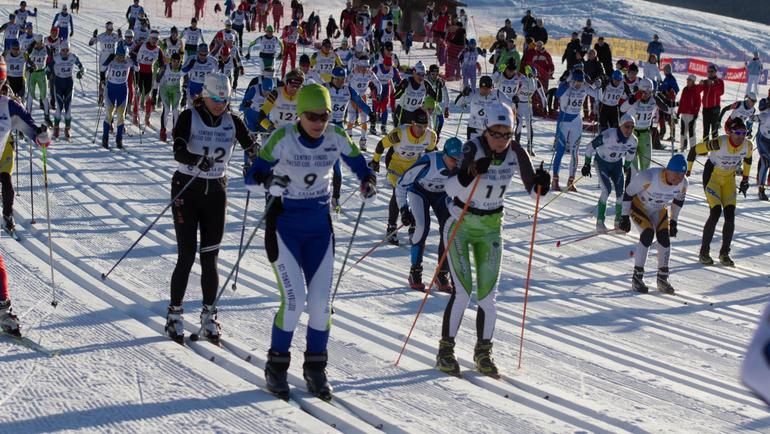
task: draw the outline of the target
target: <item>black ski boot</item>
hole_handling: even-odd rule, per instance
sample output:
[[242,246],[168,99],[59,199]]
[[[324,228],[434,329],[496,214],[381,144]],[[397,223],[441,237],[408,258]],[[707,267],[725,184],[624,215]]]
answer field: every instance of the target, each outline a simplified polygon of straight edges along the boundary
[[267,356],[267,361],[265,367],[265,374],[266,386],[269,392],[274,394],[279,398],[285,400],[289,400],[289,387],[287,377],[287,371],[289,367],[291,358],[290,353],[279,353],[269,349]]
[[699,255],[699,263],[703,265],[708,265],[706,266],[714,265],[714,261],[711,256],[707,253],[701,252]]
[[720,253],[719,257],[719,261],[722,266],[735,267],[735,263],[734,262],[730,257],[728,252],[724,252],[726,253]]
[[767,195],[765,191],[765,186],[759,186],[758,189],[758,196],[759,200],[763,201],[767,201],[769,200]]
[[408,280],[411,289],[422,291],[426,289],[425,285],[422,281],[422,277],[423,267],[420,265],[412,265],[410,269]]
[[10,300],[0,301],[0,329],[6,333],[16,337],[21,337],[20,327],[18,317],[13,313]]
[[492,357],[491,353],[493,345],[490,339],[482,339],[477,342],[474,349],[474,361],[476,365],[476,369],[481,373],[492,378],[500,378],[500,375]]
[[644,272],[644,268],[635,266],[634,268],[632,280],[632,289],[637,292],[648,294],[649,290],[643,279]]
[[215,343],[219,343],[221,332],[221,326],[217,319],[217,308],[204,304],[200,316],[201,325],[203,332],[203,336],[210,341]]
[[326,369],[328,358],[327,352],[319,353],[313,353],[305,352],[305,361],[303,365],[303,376],[306,382],[307,388],[310,393],[324,401],[330,401],[332,398],[332,389],[327,380],[325,368]]
[[123,146],[122,137],[116,137],[116,147],[119,149],[123,149]]
[[399,241],[398,236],[396,231],[397,227],[394,225],[388,225],[386,230],[387,238],[387,242],[392,245],[397,246],[399,246]]
[[657,276],[657,289],[661,292],[668,294],[674,294],[675,290],[668,280],[669,274],[669,267],[663,267],[659,268]]
[[458,376],[460,375],[460,367],[454,353],[455,342],[454,338],[449,337],[443,338],[439,341],[439,350],[438,350],[436,367],[441,371],[451,375]]
[[167,321],[165,327],[165,331],[168,337],[180,344],[183,344],[184,338],[183,307],[179,306],[173,306],[169,305],[167,313]]
[[381,127],[380,131],[382,136],[385,137],[387,134],[387,128],[385,124],[382,124]]
[[13,215],[3,215],[3,227],[6,231],[10,232],[14,230],[15,230],[15,224],[14,220]]
[[103,136],[102,139],[102,147],[106,149],[109,149],[109,137],[107,136]]

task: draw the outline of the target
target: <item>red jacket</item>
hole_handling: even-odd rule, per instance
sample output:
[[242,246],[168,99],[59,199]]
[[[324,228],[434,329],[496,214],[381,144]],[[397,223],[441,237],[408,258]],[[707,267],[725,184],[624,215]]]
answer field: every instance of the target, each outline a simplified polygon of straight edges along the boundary
[[549,79],[554,71],[554,65],[550,54],[544,50],[540,52],[535,49],[527,50],[521,62],[522,66],[530,65],[532,67],[537,69],[538,76],[547,79]]
[[434,22],[431,29],[432,32],[446,32],[449,21],[449,15],[444,13],[438,15],[437,19]]
[[711,108],[720,108],[721,97],[724,93],[724,83],[722,79],[717,78],[710,84],[703,80],[699,86],[703,86],[702,103],[704,109]]
[[686,114],[697,116],[700,111],[701,105],[701,94],[703,90],[703,86],[699,84],[692,86],[686,86],[682,89],[680,101],[677,110],[677,115]]

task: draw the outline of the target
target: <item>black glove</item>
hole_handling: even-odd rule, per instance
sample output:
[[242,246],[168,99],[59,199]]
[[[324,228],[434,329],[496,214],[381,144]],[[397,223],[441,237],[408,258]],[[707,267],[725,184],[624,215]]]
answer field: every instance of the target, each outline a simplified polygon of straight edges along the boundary
[[96,28],[93,32],[93,36],[95,39],[98,35],[98,31]]
[[746,197],[749,187],[749,185],[748,178],[744,177],[740,183],[738,191],[741,193]]
[[198,160],[198,162],[197,167],[203,172],[209,172],[213,165],[213,160],[211,157],[203,156]]
[[247,52],[246,56],[245,54],[245,59],[250,60],[251,56],[250,58],[250,53]]
[[377,113],[375,110],[372,110],[370,116],[369,114],[370,119],[369,120],[372,126],[374,126],[376,123],[378,118]]
[[492,159],[491,157],[484,157],[474,161],[472,168],[472,172],[475,176],[479,176],[484,174],[488,172],[489,166],[491,165]]
[[268,192],[271,196],[279,197],[283,195],[288,186],[290,182],[290,178],[286,175],[278,175],[272,174],[267,176],[264,182],[264,185]]
[[670,220],[669,225],[669,234],[671,238],[676,238],[678,232],[677,225],[677,221],[673,220]]
[[403,206],[400,211],[401,217],[401,221],[404,226],[411,226],[415,224],[415,220],[413,215],[407,206]]
[[379,173],[380,167],[380,166],[379,162],[373,160],[369,162],[368,165],[373,171]]
[[551,178],[550,174],[544,170],[542,161],[540,166],[535,172],[533,180],[533,185],[536,189],[535,192],[537,192],[537,187],[539,187],[539,194],[542,196],[546,195],[550,190]]
[[587,162],[586,162],[581,169],[581,173],[585,178],[585,176],[592,177],[590,164]]
[[376,177],[370,174],[361,182],[360,189],[360,193],[362,198],[365,202],[369,203],[373,202],[376,198],[377,191],[376,186]]
[[470,95],[472,91],[470,87],[468,86],[467,86],[463,89],[462,94],[462,96],[466,96]]
[[37,7],[33,8],[33,12],[36,13],[37,13],[37,8],[35,8]]
[[620,230],[626,233],[630,232],[631,226],[631,224],[630,219],[628,215],[623,215],[620,222],[619,227]]
[[78,79],[82,79],[83,75],[83,71],[78,71],[76,75],[77,80]]

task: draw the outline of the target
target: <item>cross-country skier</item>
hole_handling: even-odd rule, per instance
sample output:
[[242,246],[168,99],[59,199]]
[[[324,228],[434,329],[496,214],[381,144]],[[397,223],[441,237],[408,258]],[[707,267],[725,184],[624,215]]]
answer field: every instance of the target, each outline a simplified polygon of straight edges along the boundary
[[301,28],[299,28],[296,21],[292,21],[289,26],[284,27],[281,36],[281,40],[283,47],[283,56],[281,70],[281,76],[285,75],[287,65],[290,60],[290,70],[296,68],[297,50],[297,45],[303,33]]
[[728,125],[734,118],[738,117],[743,120],[747,128],[750,138],[752,134],[752,119],[756,112],[755,105],[757,101],[757,95],[753,92],[748,92],[742,101],[737,101],[722,108],[719,115],[719,123],[721,123],[725,114],[729,111],[730,113],[724,124],[725,132],[729,132]]
[[770,112],[767,98],[762,98],[758,103],[759,114],[757,118],[759,124],[757,136],[757,147],[759,154],[759,160],[757,176],[758,196],[760,200],[767,201],[768,197],[765,192],[765,188],[768,177],[768,167],[770,167]]
[[650,129],[657,121],[658,114],[659,110],[663,111],[671,109],[658,99],[653,97],[653,83],[649,78],[644,78],[639,81],[638,91],[631,95],[620,107],[621,112],[635,116],[636,120],[635,130],[635,134],[638,140],[638,148],[636,158],[633,168],[637,171],[646,169],[650,167],[652,152],[652,141]]
[[19,39],[20,49],[24,54],[29,46],[33,44],[35,35],[34,32],[34,25],[30,22],[24,26],[24,31],[19,34]]
[[52,23],[52,27],[57,27],[59,30],[59,34],[62,39],[66,41],[68,38],[74,34],[74,30],[73,19],[72,15],[68,11],[68,7],[65,3],[62,7],[61,11],[55,15]]
[[15,14],[11,13],[9,16],[9,21],[0,26],[0,32],[4,33],[4,46],[3,50],[4,52],[9,50],[13,41],[18,41],[18,36],[22,29],[20,24],[17,22]]
[[[392,65],[392,61],[388,59],[384,59],[382,63],[377,64],[373,69],[376,76],[382,87],[377,99],[373,100],[373,106],[381,125],[380,131],[383,136],[387,133],[387,122],[390,109],[394,109],[394,90],[396,86],[401,80],[401,76],[398,70]],[[370,133],[375,135],[375,122],[370,123]]]
[[105,25],[105,32],[100,33],[95,29],[92,37],[89,41],[89,46],[93,46],[98,43],[100,48],[98,58],[100,66],[99,71],[99,88],[98,99],[100,105],[102,103],[105,83],[105,77],[106,67],[104,64],[108,57],[114,53],[116,46],[121,39],[121,35],[113,31],[114,27],[112,21],[107,21]]
[[259,124],[259,114],[267,97],[275,88],[276,82],[273,68],[262,70],[262,75],[254,77],[247,86],[239,108],[244,114],[244,120],[248,128],[251,132],[255,132],[263,130]]
[[224,46],[219,50],[218,57],[218,70],[227,76],[231,81],[231,85],[234,92],[238,87],[238,78],[244,74],[244,67],[241,65],[237,56],[237,51],[232,51],[230,47]]
[[425,81],[426,70],[422,61],[418,61],[413,68],[410,76],[402,80],[397,86],[394,94],[394,98],[398,103],[394,115],[394,122],[396,126],[403,125],[408,125],[412,123],[418,110],[422,110],[423,105],[427,95],[436,98],[436,93],[432,86]]
[[373,126],[377,122],[376,113],[368,107],[366,94],[367,90],[371,90],[372,100],[376,101],[383,90],[381,84],[374,72],[369,67],[368,62],[364,61],[358,61],[353,71],[348,78],[349,85],[359,94],[366,108],[363,107],[356,102],[348,108],[347,123],[347,132],[352,138],[352,129],[357,119],[361,129],[361,136],[359,140],[359,147],[362,151],[366,151],[367,136],[369,132],[367,123],[371,121]]
[[[428,73],[426,77],[426,82],[431,86],[435,93],[435,97],[426,94],[423,105],[423,107],[428,113],[431,125],[440,139],[445,119],[449,119],[450,113],[449,108],[450,100],[446,83],[439,75],[439,67],[436,63],[429,66]],[[391,106],[394,106],[394,98],[391,96]]]
[[[714,261],[710,256],[710,246],[718,220],[724,210],[724,222],[722,230],[722,244],[719,255],[720,264],[726,266],[735,266],[734,261],[729,257],[731,243],[735,227],[735,217],[737,193],[742,193],[746,196],[749,186],[749,174],[752,161],[753,145],[752,141],[747,138],[748,130],[742,118],[737,117],[730,120],[728,127],[729,134],[720,135],[716,140],[705,140],[691,148],[687,158],[688,162],[687,176],[691,173],[693,163],[698,155],[708,154],[708,160],[705,165],[703,173],[703,184],[704,192],[710,208],[710,214],[704,226],[699,257],[699,262],[704,265],[713,265]],[[742,166],[743,170],[742,179],[736,193],[735,177],[737,169]]]
[[494,82],[491,76],[485,75],[480,78],[478,90],[474,91],[469,87],[465,87],[454,103],[459,107],[469,108],[470,112],[468,119],[466,134],[466,140],[470,140],[479,136],[485,129],[484,125],[488,108],[498,102],[506,103],[510,108],[512,101],[500,90],[494,88]]
[[130,55],[135,65],[136,77],[135,82],[137,83],[138,93],[133,103],[133,119],[135,124],[139,125],[139,111],[143,106],[145,113],[144,122],[145,126],[150,126],[150,117],[154,106],[154,102],[151,96],[155,83],[154,78],[154,72],[166,62],[163,52],[158,45],[159,39],[159,32],[156,30],[152,30],[148,40],[140,45],[136,45],[132,50]]
[[463,80],[462,84],[463,88],[469,87],[474,91],[476,90],[477,74],[480,69],[478,61],[479,55],[484,59],[486,52],[478,47],[475,39],[471,38],[466,46],[459,55],[459,59],[461,66],[461,72]]
[[[441,336],[437,357],[437,369],[453,375],[459,375],[460,367],[454,353],[455,339],[474,287],[476,287],[478,303],[476,326],[477,340],[474,351],[474,360],[477,368],[482,374],[495,377],[500,375],[492,357],[492,339],[496,321],[496,295],[503,248],[503,241],[501,236],[505,194],[514,175],[518,172],[527,192],[545,195],[549,191],[550,175],[542,169],[534,170],[527,153],[518,143],[512,140],[514,133],[514,114],[510,106],[498,101],[487,108],[482,133],[464,144],[458,172],[446,182],[446,193],[452,200],[450,207],[450,216],[444,227],[444,237],[447,241],[458,224],[455,237],[447,246],[449,251],[446,259],[449,263],[454,289],[444,312]],[[476,273],[475,286],[471,270],[471,251],[473,256]],[[459,217],[468,200],[470,204],[460,223]],[[469,194],[478,181],[473,198]]]
[[42,35],[36,34],[34,45],[28,48],[26,55],[28,63],[27,70],[29,73],[26,110],[31,113],[34,101],[40,100],[43,106],[45,122],[50,128],[53,124],[50,117],[50,110],[49,101],[46,95],[48,84],[48,79],[46,67],[49,55],[49,50],[44,46]]
[[26,1],[20,1],[20,8],[13,12],[16,16],[17,21],[20,25],[24,25],[28,24],[27,22],[27,18],[32,17],[37,17],[37,8],[35,7],[31,10],[27,9],[27,5]]
[[243,32],[245,25],[246,21],[248,17],[246,10],[246,6],[244,4],[240,4],[237,9],[232,13],[230,18],[231,20],[233,30],[238,34],[238,46],[239,54],[243,56]]
[[516,103],[516,113],[517,119],[515,140],[520,143],[521,131],[526,125],[527,133],[527,150],[530,156],[534,156],[533,143],[533,106],[532,101],[533,95],[537,94],[541,101],[546,100],[546,96],[541,84],[537,77],[537,70],[528,65],[524,68],[526,72],[520,80],[515,98],[513,99]]
[[286,74],[285,83],[274,89],[267,97],[260,111],[259,118],[260,126],[265,130],[269,131],[297,122],[297,95],[299,90],[303,87],[304,79],[304,74],[298,70],[293,70]]
[[192,58],[196,57],[200,44],[206,44],[201,29],[197,27],[197,19],[192,17],[190,26],[183,29],[181,37],[184,41],[184,50],[185,54],[184,63],[188,63]]
[[[423,109],[418,109],[411,124],[398,126],[379,141],[374,152],[370,165],[375,172],[379,172],[381,159],[386,150],[385,165],[387,172],[387,179],[391,186],[393,191],[389,204],[386,234],[388,234],[388,242],[393,245],[399,245],[396,229],[396,224],[399,213],[396,197],[395,188],[400,176],[420,158],[424,153],[435,151],[437,144],[437,137],[435,132],[428,127],[429,121],[427,114]],[[410,233],[414,232],[410,228]]]
[[770,304],[768,304],[760,318],[758,327],[749,345],[742,364],[741,373],[741,381],[752,390],[770,406],[770,382],[767,381],[770,376],[770,364],[768,360],[770,357]]
[[283,53],[283,48],[281,40],[276,36],[274,35],[272,26],[268,25],[265,30],[265,34],[258,37],[250,43],[247,50],[246,59],[251,59],[251,49],[256,46],[256,51],[258,52],[261,63],[260,67],[263,69],[269,67],[274,67],[274,62],[276,58],[280,60]]
[[306,54],[302,54],[299,59],[299,69],[304,75],[304,84],[310,84],[314,83],[319,84],[323,84],[326,82],[324,80],[316,69],[311,67],[311,62],[310,57]]
[[[177,52],[171,55],[170,63],[161,69],[157,76],[156,81],[158,85],[158,93],[162,103],[160,136],[160,140],[164,142],[167,140],[168,126],[172,126],[176,124],[179,114],[182,90],[182,80],[184,76],[181,66],[181,54]],[[167,123],[170,115],[171,123]]]
[[26,95],[26,84],[25,79],[26,75],[26,66],[27,62],[25,56],[21,51],[19,41],[12,41],[10,50],[4,54],[7,56],[5,57],[7,72],[7,83],[13,93],[23,101]]
[[54,129],[53,138],[59,138],[59,127],[62,116],[62,112],[64,112],[65,129],[64,133],[66,139],[70,140],[71,134],[70,130],[71,124],[71,103],[74,90],[73,71],[77,66],[78,70],[75,76],[80,80],[85,72],[83,65],[75,54],[70,52],[70,46],[69,41],[64,41],[60,47],[59,53],[53,56],[48,66],[50,75],[52,73],[54,84],[54,93],[56,100],[56,113],[54,116]]
[[[277,200],[267,211],[265,242],[268,258],[276,272],[281,296],[281,304],[275,317],[265,371],[267,389],[283,399],[288,399],[289,393],[287,374],[291,359],[290,348],[294,332],[304,309],[308,311],[307,342],[303,372],[309,392],[325,400],[332,399],[332,389],[326,378],[327,344],[330,332],[330,304],[333,269],[333,230],[329,216],[329,189],[332,167],[340,157],[359,179],[362,199],[367,202],[374,201],[376,193],[376,178],[368,168],[359,150],[341,127],[328,125],[332,107],[329,94],[324,86],[317,84],[303,86],[297,97],[296,111],[299,115],[299,121],[276,130],[262,149],[246,177],[247,188],[262,192],[266,191]],[[300,164],[308,160],[312,164]]]
[[344,66],[342,61],[332,48],[332,42],[328,39],[324,39],[321,45],[321,49],[313,54],[310,59],[311,63],[311,67],[317,70],[324,82],[329,82],[331,79],[331,72],[334,67],[340,66]]
[[[423,258],[427,237],[430,231],[431,208],[439,223],[439,236],[438,257],[442,257],[444,250],[444,225],[449,216],[447,195],[445,189],[445,184],[456,168],[457,161],[462,155],[463,142],[454,136],[445,142],[443,152],[432,152],[424,154],[399,178],[395,192],[397,204],[400,211],[402,225],[416,228],[411,236],[411,264],[408,281],[412,289],[424,291],[425,285],[422,280]],[[437,286],[440,291],[451,292],[452,287],[449,275],[449,263],[445,260],[437,276]]]
[[116,145],[118,149],[123,149],[123,137],[125,130],[125,117],[126,109],[129,104],[128,97],[128,79],[130,74],[133,69],[134,63],[127,55],[127,48],[121,43],[119,43],[114,54],[112,54],[106,59],[102,65],[105,69],[106,84],[105,117],[103,122],[102,145],[105,148],[109,148],[109,134],[112,127],[115,115],[117,116],[116,139]]
[[179,35],[177,27],[173,26],[170,30],[170,37],[162,39],[160,45],[164,55],[164,60],[165,58],[167,62],[171,62],[171,58],[174,53],[179,53],[183,58],[184,54],[184,45]]
[[601,182],[601,192],[597,207],[597,217],[596,228],[597,232],[606,232],[607,228],[604,222],[609,194],[615,188],[615,207],[614,228],[619,229],[622,212],[622,201],[626,175],[630,176],[630,170],[631,164],[634,160],[637,149],[637,138],[633,135],[635,123],[635,117],[625,113],[621,118],[619,127],[604,129],[586,148],[585,161],[580,173],[584,176],[591,176],[591,169],[592,159],[594,155]]
[[204,42],[198,45],[198,51],[197,56],[189,60],[183,68],[183,72],[187,75],[188,79],[187,88],[187,104],[189,105],[195,97],[199,95],[202,90],[205,77],[209,74],[217,70],[218,64],[217,60],[209,55],[208,47]]
[[0,255],[0,330],[15,337],[21,337],[21,329],[18,316],[14,314],[11,304],[9,289],[9,282],[5,264],[2,255]]
[[[624,191],[622,213],[619,229],[627,233],[631,230],[631,219],[641,233],[634,256],[634,268],[632,280],[632,290],[642,293],[647,293],[649,289],[644,282],[644,269],[649,248],[654,238],[658,240],[657,255],[657,290],[672,295],[675,291],[669,280],[670,238],[675,238],[677,234],[677,220],[685,199],[688,184],[685,174],[687,170],[687,163],[683,154],[676,154],[670,160],[665,168],[659,167],[642,170],[634,175]],[[671,210],[666,209],[671,202]]]
[[129,29],[133,29],[135,25],[135,21],[136,21],[140,14],[143,15],[145,14],[144,8],[139,4],[139,0],[133,0],[133,4],[129,6],[126,12],[125,16],[127,20],[128,26]]
[[600,131],[612,128],[617,128],[620,117],[620,105],[623,101],[628,99],[628,88],[623,79],[623,73],[619,70],[615,70],[610,77],[602,82],[602,97],[600,101],[598,113]]
[[[182,344],[184,336],[183,309],[182,305],[191,269],[198,250],[201,267],[202,310],[200,315],[203,337],[216,342],[220,338],[221,330],[214,304],[219,283],[217,268],[218,253],[224,231],[227,199],[226,190],[227,181],[226,170],[236,141],[245,149],[250,149],[253,145],[247,128],[239,118],[230,112],[229,105],[231,91],[228,78],[220,73],[214,72],[207,75],[201,92],[180,116],[173,130],[173,142],[174,158],[178,163],[178,167],[172,178],[171,196],[175,197],[186,184],[191,183],[172,207],[178,249],[178,259],[171,279],[169,304],[165,329],[167,336]],[[198,234],[200,230],[200,245],[198,249]]]

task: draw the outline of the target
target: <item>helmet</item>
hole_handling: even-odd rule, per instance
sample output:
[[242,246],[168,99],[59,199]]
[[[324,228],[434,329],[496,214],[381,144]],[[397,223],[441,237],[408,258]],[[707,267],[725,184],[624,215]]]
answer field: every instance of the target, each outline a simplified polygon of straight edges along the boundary
[[571,75],[571,79],[575,82],[583,82],[584,80],[584,75],[582,71],[580,70],[574,70]]
[[683,154],[676,154],[671,157],[666,167],[667,170],[678,173],[687,173],[687,162]]
[[414,113],[414,119],[413,123],[418,124],[427,125],[429,122],[428,116],[426,111],[421,108],[418,108]]
[[203,88],[201,95],[204,97],[208,97],[216,100],[220,102],[229,100],[231,90],[229,78],[225,74],[218,72],[212,72],[207,75],[204,81]]
[[43,42],[43,35],[41,34],[35,34],[34,39],[34,40],[36,43],[40,43]]
[[345,68],[341,67],[337,66],[339,67],[334,67],[331,72],[332,77],[335,78],[343,78],[343,79],[347,76],[347,72]]
[[757,96],[755,92],[751,91],[750,91],[745,94],[746,99],[749,99],[755,102],[757,101]]
[[117,46],[115,55],[124,57],[126,54],[126,48],[124,44],[120,43]]
[[485,75],[480,78],[479,83],[479,87],[493,88],[493,78],[487,75]]
[[265,92],[270,92],[274,89],[275,83],[272,75],[266,78],[263,74],[263,79],[260,81],[261,85],[261,90]]
[[310,57],[306,54],[302,54],[299,59],[299,65],[310,65]]
[[16,39],[14,39],[10,41],[10,48],[19,48],[20,46],[19,41]]
[[197,53],[202,54],[208,54],[209,52],[208,46],[204,43],[202,43],[198,45],[197,49]]
[[342,47],[343,46],[349,45],[349,42],[347,38],[343,38],[340,43]]
[[653,89],[653,82],[648,78],[644,78],[640,81],[639,86],[639,90],[643,92],[651,93]]
[[743,119],[739,117],[735,117],[728,120],[726,125],[726,129],[730,132],[734,131],[735,130],[746,130],[746,126],[744,121]]
[[415,64],[414,69],[414,73],[418,75],[425,75],[426,72],[424,64],[423,65],[422,61],[419,61]]
[[501,102],[495,102],[488,107],[484,123],[486,129],[496,125],[504,125],[513,128],[514,124],[514,117],[512,109],[507,105]]
[[[128,29],[124,34],[125,38],[133,38],[134,36],[134,32],[130,29]],[[58,32],[58,29],[57,30]]]
[[227,57],[230,55],[230,51],[231,51],[230,47],[225,46],[221,48],[220,52],[220,56],[223,57]]
[[618,70],[615,70],[612,74],[612,80],[618,81],[622,81],[623,79],[623,75],[622,71]]
[[232,24],[232,22],[229,18],[224,20],[224,26],[231,26]]
[[621,117],[619,122],[618,125],[622,125],[630,122],[631,123],[635,125],[635,117],[630,114],[626,113]]
[[69,40],[63,40],[59,48],[61,52],[61,50],[70,50],[70,44]]
[[475,47],[477,44],[476,39],[471,38],[471,39],[468,40],[468,45],[472,47]]
[[462,154],[463,143],[459,138],[455,137],[451,137],[445,142],[444,147],[444,154],[452,158],[458,159]]
[[33,23],[32,22],[28,22],[25,24],[25,28],[28,29],[33,29],[34,27]]

